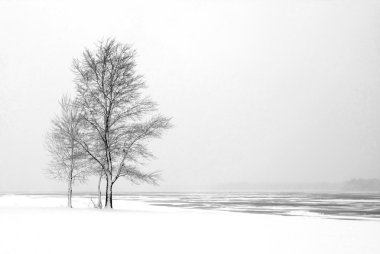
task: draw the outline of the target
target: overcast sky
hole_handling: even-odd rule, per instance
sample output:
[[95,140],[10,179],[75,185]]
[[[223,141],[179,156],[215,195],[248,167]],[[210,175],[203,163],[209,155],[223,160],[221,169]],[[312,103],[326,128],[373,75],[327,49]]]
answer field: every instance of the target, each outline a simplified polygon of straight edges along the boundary
[[[149,88],[146,92],[158,103],[163,114],[173,117],[174,128],[150,146],[158,158],[146,165],[146,170],[162,170],[162,187],[154,188],[161,191],[169,186],[209,185],[234,182],[325,182],[344,181],[354,178],[380,178],[380,1],[362,0],[320,0],[178,1],[8,1],[0,0],[0,191],[33,191],[64,190],[66,185],[47,179],[44,173],[50,159],[44,148],[44,136],[54,115],[58,112],[58,100],[64,92],[74,94],[73,75],[70,70],[73,57],[79,57],[85,46],[91,49],[98,40],[111,36],[124,43],[132,44],[138,53],[137,61],[139,73],[143,74]],[[125,190],[133,189],[127,181],[119,181],[117,188]],[[96,186],[91,183],[84,188],[91,190]]]

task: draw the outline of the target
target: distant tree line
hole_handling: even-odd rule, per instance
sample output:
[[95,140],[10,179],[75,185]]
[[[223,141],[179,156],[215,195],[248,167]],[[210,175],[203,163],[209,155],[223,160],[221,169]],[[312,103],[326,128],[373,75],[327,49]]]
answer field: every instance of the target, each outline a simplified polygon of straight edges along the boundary
[[345,183],[343,187],[343,190],[347,191],[366,192],[379,192],[380,190],[380,179],[351,179],[351,180]]
[[72,208],[72,184],[85,182],[90,176],[98,176],[98,200],[96,207],[103,208],[102,200],[101,183],[105,179],[105,208],[113,208],[113,187],[118,179],[125,178],[134,183],[146,182],[156,184],[159,176],[158,172],[145,173],[142,169],[145,160],[153,157],[147,146],[148,142],[153,138],[160,138],[164,130],[171,128],[170,119],[157,113],[157,105],[149,97],[143,96],[143,91],[146,86],[141,75],[136,74],[135,51],[128,45],[119,43],[112,39],[108,39],[98,43],[95,50],[85,49],[81,57],[73,61],[73,72],[75,76],[76,94],[75,98],[64,95],[60,102],[61,112],[53,119],[46,139],[47,149],[51,156],[51,160],[48,172],[50,176],[67,183],[68,193],[68,206]]

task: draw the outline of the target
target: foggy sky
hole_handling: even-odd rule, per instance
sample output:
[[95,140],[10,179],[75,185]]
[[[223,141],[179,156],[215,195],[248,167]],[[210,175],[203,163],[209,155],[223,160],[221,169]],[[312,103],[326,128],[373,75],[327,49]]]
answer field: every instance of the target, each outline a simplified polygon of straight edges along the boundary
[[[174,128],[168,131],[161,140],[154,141],[151,147],[157,158],[146,165],[146,170],[162,170],[162,187],[138,187],[157,191],[174,186],[208,185],[236,182],[325,182],[344,181],[353,178],[380,178],[380,2],[368,0],[216,1],[137,1],[0,1],[0,191],[30,191],[65,190],[65,185],[46,178],[44,171],[48,165],[49,157],[44,148],[44,136],[54,115],[58,112],[58,101],[63,93],[74,94],[73,75],[70,70],[73,57],[79,57],[85,46],[92,48],[97,41],[111,36],[122,42],[131,44],[137,51],[138,72],[144,75],[148,88],[146,93],[159,103],[161,113],[173,117]],[[134,189],[129,182],[119,181],[116,187],[120,190]],[[95,185],[91,182],[80,189],[94,189]]]

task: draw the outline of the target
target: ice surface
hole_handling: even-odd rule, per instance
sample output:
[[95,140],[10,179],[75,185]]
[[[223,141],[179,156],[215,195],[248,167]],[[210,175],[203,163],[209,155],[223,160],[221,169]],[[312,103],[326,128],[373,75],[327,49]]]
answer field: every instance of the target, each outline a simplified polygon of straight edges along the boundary
[[6,195],[0,197],[0,254],[25,253],[31,254],[106,253],[182,253],[253,253],[268,254],[279,253],[283,254],[314,253],[355,254],[359,253],[374,254],[380,253],[380,245],[378,239],[380,232],[380,221],[330,220],[314,217],[302,217],[210,211],[153,206],[140,201],[117,200],[114,210],[101,210],[89,208],[92,204],[88,197],[74,198],[75,209],[64,208],[66,201],[64,196]]

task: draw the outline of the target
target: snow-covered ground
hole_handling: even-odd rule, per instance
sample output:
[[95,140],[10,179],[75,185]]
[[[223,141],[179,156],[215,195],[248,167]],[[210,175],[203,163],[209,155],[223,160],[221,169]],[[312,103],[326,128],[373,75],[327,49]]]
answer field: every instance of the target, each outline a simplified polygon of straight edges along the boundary
[[74,198],[74,209],[64,208],[67,200],[62,196],[14,195],[0,196],[0,254],[27,253],[49,254],[70,253],[163,253],[168,254],[197,253],[256,253],[307,254],[311,253],[354,254],[380,254],[380,222],[364,220],[338,220],[309,217],[266,215],[197,210],[153,206],[137,201],[116,200],[116,210],[99,210],[91,208],[92,204],[88,198]]

